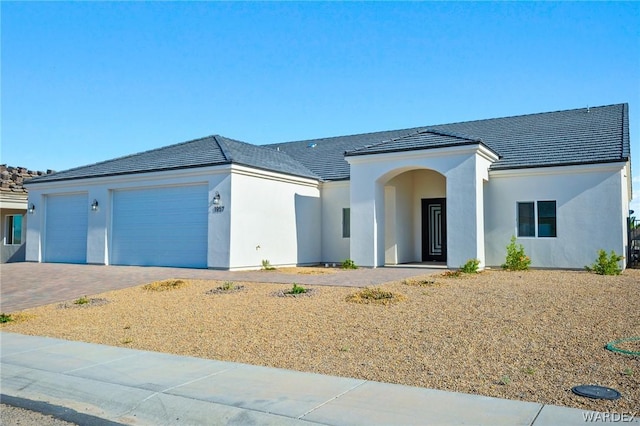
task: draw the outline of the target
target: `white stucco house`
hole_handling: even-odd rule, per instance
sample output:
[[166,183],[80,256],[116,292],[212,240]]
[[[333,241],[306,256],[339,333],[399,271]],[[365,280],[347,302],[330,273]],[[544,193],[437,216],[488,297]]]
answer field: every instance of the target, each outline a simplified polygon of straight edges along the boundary
[[415,262],[436,263],[455,268],[476,257],[483,266],[500,266],[505,260],[506,247],[512,235],[525,247],[534,267],[581,268],[595,260],[599,248],[625,255],[628,244],[627,222],[631,192],[630,148],[627,104],[604,106],[258,146],[220,136],[211,136],[35,178],[28,182],[30,213],[27,229],[26,260],[38,262],[64,262],[121,265],[153,265],[228,269],[259,268],[264,258],[274,265],[305,265],[353,259],[360,266],[374,267]]

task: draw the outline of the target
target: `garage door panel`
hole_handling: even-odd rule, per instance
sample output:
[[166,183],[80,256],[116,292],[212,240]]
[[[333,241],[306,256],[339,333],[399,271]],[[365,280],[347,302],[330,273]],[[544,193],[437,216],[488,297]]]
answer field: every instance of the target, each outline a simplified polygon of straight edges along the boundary
[[117,191],[113,192],[113,211],[111,264],[195,267],[207,267],[208,186],[193,186]]
[[64,195],[48,196],[46,202],[46,217],[44,239],[44,262],[82,263],[86,263],[88,211],[88,199],[87,194],[73,194],[71,195]]

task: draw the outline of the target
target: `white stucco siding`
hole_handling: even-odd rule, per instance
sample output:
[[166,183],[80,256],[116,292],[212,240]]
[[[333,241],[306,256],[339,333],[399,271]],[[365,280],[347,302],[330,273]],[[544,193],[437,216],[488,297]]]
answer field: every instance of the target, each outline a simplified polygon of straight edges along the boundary
[[294,178],[273,173],[253,171],[249,169],[234,166],[231,177],[232,202],[230,208],[231,220],[230,265],[231,269],[259,268],[263,259],[269,260],[272,265],[314,264],[321,261],[321,207],[319,186],[317,181]]
[[626,235],[622,218],[626,216],[623,208],[626,189],[622,185],[623,164],[580,166],[491,172],[489,182],[486,186],[485,209],[486,213],[485,232],[487,265],[498,266],[505,262],[506,248],[512,235],[517,235],[517,202],[556,201],[557,237],[520,237],[517,242],[524,246],[527,254],[532,258],[532,267],[569,268],[582,268],[595,260],[598,249],[613,250],[620,254],[624,254]]
[[337,263],[341,262],[350,257],[350,244],[351,238],[344,238],[342,233],[343,223],[343,208],[350,208],[350,181],[339,181],[335,182],[327,182],[323,183],[321,188],[322,200],[322,248],[321,262]]

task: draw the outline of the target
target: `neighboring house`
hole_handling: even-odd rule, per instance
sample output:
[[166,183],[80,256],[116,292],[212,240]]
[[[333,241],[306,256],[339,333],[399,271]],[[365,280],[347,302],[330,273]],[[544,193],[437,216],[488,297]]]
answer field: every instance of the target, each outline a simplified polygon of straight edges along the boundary
[[483,267],[503,264],[507,245],[514,234],[532,258],[532,267],[581,268],[595,260],[598,249],[627,253],[627,219],[631,193],[630,148],[627,104],[614,105],[311,140],[258,146],[216,135],[36,178],[28,182],[29,200],[35,207],[27,228],[27,261],[131,265],[157,265],[229,269],[259,268],[263,258],[275,265],[297,265],[338,262],[350,258],[363,267],[422,262],[458,267],[473,257],[479,259]]
[[25,261],[25,228],[27,205],[27,191],[23,186],[23,180],[44,175],[44,172],[34,172],[21,167],[8,167],[4,163],[0,167],[0,237],[2,241],[2,246],[0,250],[0,263]]

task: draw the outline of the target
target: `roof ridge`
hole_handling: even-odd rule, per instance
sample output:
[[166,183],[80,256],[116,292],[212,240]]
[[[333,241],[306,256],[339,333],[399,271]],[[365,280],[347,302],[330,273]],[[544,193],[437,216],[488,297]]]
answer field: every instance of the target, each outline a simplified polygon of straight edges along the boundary
[[230,152],[230,150],[226,143],[223,142],[222,139],[227,139],[222,136],[218,135],[213,135],[213,138],[216,143],[220,149],[223,155],[228,162],[233,162],[233,158]]
[[627,103],[622,103],[622,124],[621,135],[621,157],[625,157],[626,159],[630,159],[630,147],[629,128],[628,105]]
[[549,111],[533,113],[521,114],[509,116],[496,117],[490,118],[471,120],[437,124],[429,126],[426,128],[445,126],[473,123],[507,119],[511,119],[544,115],[551,114],[574,112],[582,110],[589,110],[619,106],[626,105],[623,103],[616,103],[616,104],[593,106],[589,106],[580,108],[564,109],[553,111]]
[[426,126],[419,126],[417,127],[412,127],[404,129],[380,130],[361,133],[355,133],[347,135],[341,135],[322,137],[315,138],[311,139],[307,139],[291,140],[283,142],[278,142],[266,144],[262,144],[259,146],[276,146],[295,143],[307,142],[311,142],[332,139],[338,139],[356,137],[360,136],[373,135],[381,133],[393,132],[398,131],[404,131],[415,132],[426,129]]
[[376,143],[370,144],[350,150],[345,152],[353,153],[387,144],[406,138],[413,136],[422,134],[429,133],[442,136],[455,138],[473,142],[484,143],[482,139],[474,137],[434,129],[428,128],[423,128],[407,134],[393,138],[384,140]]
[[426,132],[440,135],[445,136],[452,137],[469,141],[478,142],[484,142],[482,138],[474,137],[476,136],[467,135],[459,133],[445,131],[428,128],[423,131],[419,131],[418,133],[426,133]]

